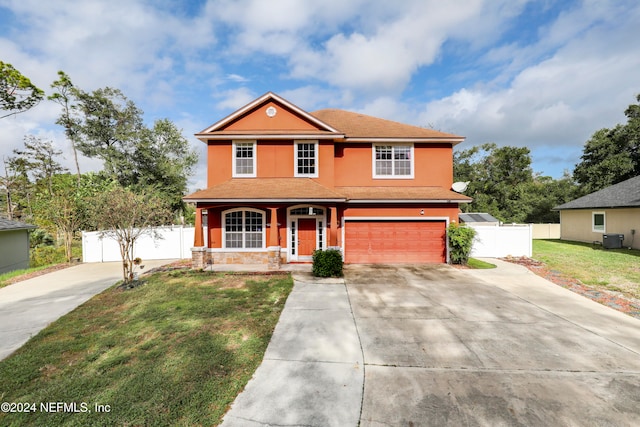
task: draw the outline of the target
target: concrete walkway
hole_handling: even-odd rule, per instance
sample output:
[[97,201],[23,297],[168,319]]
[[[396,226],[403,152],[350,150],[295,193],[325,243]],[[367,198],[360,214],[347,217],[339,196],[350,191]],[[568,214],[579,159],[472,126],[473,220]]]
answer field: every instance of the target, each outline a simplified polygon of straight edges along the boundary
[[[122,279],[122,262],[111,262],[109,263],[99,263],[81,264],[26,280],[0,289],[0,361],[12,353],[49,324]],[[145,261],[145,271],[149,270],[172,261],[172,260]]]
[[343,279],[318,279],[305,272],[295,271],[293,275],[295,285],[286,303],[262,363],[244,390],[236,399],[220,426],[226,427],[277,426],[357,426],[359,421],[364,377],[363,358],[359,340],[345,285]]
[[635,318],[557,285],[537,275],[523,266],[497,259],[482,259],[483,261],[495,264],[499,268],[483,270],[465,270],[466,273],[484,282],[500,288],[532,304],[582,328],[627,348],[640,355],[640,319]]

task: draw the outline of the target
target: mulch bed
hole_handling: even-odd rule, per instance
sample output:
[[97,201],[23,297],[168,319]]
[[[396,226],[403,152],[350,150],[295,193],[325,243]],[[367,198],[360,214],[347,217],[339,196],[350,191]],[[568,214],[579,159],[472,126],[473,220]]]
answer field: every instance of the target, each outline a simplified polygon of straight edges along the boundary
[[622,293],[597,288],[586,285],[579,280],[570,277],[558,271],[550,269],[543,263],[527,257],[509,257],[502,260],[524,266],[537,275],[544,278],[549,281],[595,301],[599,303],[634,317],[640,319],[640,301],[634,299],[621,294]]

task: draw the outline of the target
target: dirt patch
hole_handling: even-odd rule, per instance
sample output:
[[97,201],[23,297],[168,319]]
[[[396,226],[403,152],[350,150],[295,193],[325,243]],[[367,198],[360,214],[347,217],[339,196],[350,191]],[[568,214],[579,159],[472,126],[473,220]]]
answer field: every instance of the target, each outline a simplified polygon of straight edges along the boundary
[[246,276],[234,275],[230,275],[226,276],[222,276],[214,277],[210,279],[203,281],[198,285],[202,286],[215,286],[220,289],[240,289],[245,287],[247,278]]
[[589,298],[599,303],[607,306],[636,318],[640,318],[640,300],[635,299],[618,292],[608,290],[598,287],[586,285],[579,280],[568,276],[558,271],[549,269],[544,263],[527,257],[509,257],[502,260],[524,266],[534,273],[557,285],[561,286],[574,292]]

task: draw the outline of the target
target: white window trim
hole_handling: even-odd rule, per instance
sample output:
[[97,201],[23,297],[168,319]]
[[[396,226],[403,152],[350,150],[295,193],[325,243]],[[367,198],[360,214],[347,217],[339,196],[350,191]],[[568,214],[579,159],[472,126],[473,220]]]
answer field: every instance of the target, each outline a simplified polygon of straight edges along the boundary
[[[319,175],[319,147],[318,140],[294,140],[294,177],[300,177],[317,178]],[[298,172],[298,144],[314,144],[315,160],[315,169],[313,174],[303,174]]]
[[[374,179],[414,179],[415,173],[415,164],[414,143],[373,143],[372,146],[372,175]],[[376,147],[389,146],[395,147],[398,146],[410,146],[410,161],[411,173],[408,175],[376,175]],[[391,167],[395,168],[395,164]]]
[[[266,249],[266,212],[262,210],[253,208],[243,207],[225,210],[221,213],[222,237],[222,248],[232,250],[238,252],[251,252],[260,251]],[[245,238],[246,234],[244,229],[242,230],[243,242],[243,247],[239,248],[227,248],[226,243],[227,242],[226,235],[226,215],[233,212],[239,211],[243,211],[242,212],[250,211],[262,214],[262,248],[245,248]],[[243,212],[243,227],[244,227],[245,215]]]
[[[232,177],[237,178],[255,178],[257,175],[257,145],[256,140],[232,140]],[[239,174],[236,169],[237,168],[236,157],[236,150],[237,144],[249,144],[249,143],[253,145],[253,173],[249,174]]]
[[[598,233],[605,233],[606,231],[606,213],[603,211],[593,211],[591,216],[592,218],[592,231]],[[603,221],[602,230],[596,229],[595,220],[595,215],[602,215],[603,217]]]

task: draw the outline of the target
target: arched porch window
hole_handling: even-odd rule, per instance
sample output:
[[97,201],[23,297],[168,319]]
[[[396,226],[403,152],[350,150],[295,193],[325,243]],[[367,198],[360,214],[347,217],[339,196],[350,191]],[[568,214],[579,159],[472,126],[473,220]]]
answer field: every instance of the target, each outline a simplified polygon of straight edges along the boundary
[[228,210],[223,212],[224,233],[223,240],[225,248],[249,249],[264,248],[265,236],[265,213],[256,209],[243,208]]

